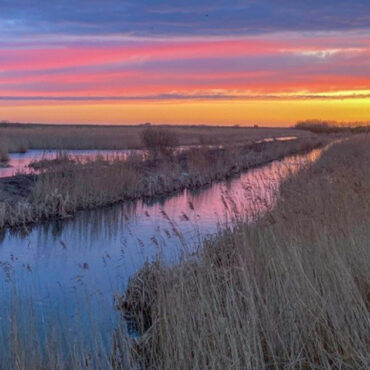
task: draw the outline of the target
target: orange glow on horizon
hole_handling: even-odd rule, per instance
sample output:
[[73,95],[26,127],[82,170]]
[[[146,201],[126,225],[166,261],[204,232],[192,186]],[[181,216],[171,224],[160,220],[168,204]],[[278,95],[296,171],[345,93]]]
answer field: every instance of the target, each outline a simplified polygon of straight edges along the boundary
[[116,41],[102,41],[78,39],[70,43],[52,39],[56,43],[41,42],[31,47],[24,44],[0,47],[0,120],[24,122],[118,124],[140,123],[145,122],[183,124],[243,124],[290,125],[299,120],[313,118],[343,121],[370,121],[370,39],[364,34],[349,34],[334,33],[331,37],[312,33],[310,37],[296,33],[284,34],[266,34],[233,39],[215,40],[207,37],[182,40],[159,40],[155,39]]
[[204,124],[227,125],[239,124],[244,125],[255,124],[277,126],[289,126],[299,120],[310,118],[316,118],[341,121],[369,121],[370,99],[366,98],[357,98],[344,100],[334,99],[275,100],[191,101],[133,102],[123,103],[119,102],[89,103],[35,103],[31,105],[19,103],[14,103],[5,107],[0,105],[0,117],[17,122],[54,123],[124,124],[134,124],[147,122],[169,124]]

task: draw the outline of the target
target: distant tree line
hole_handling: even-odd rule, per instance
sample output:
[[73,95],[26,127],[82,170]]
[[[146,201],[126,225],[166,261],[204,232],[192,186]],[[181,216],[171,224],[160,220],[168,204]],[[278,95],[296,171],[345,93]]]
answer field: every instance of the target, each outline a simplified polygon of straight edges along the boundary
[[370,133],[370,122],[345,122],[329,121],[313,119],[314,120],[306,120],[297,122],[294,127],[297,129],[306,130],[316,133],[320,134],[321,133],[364,133],[362,132]]

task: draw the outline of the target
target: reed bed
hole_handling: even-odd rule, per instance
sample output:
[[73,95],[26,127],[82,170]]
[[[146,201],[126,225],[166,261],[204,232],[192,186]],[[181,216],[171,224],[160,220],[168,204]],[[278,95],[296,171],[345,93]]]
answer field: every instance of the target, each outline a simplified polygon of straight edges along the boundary
[[[107,347],[107,336],[111,336],[111,333],[105,333],[98,329],[93,315],[90,320],[89,333],[83,333],[81,322],[76,321],[70,331],[71,336],[67,338],[62,334],[65,323],[60,319],[57,312],[54,317],[40,321],[36,314],[38,303],[31,299],[26,301],[19,296],[16,288],[12,287],[12,300],[6,320],[1,323],[0,332],[0,370],[57,370],[112,369],[110,351]],[[90,345],[73,340],[89,334]]]
[[226,229],[207,241],[191,259],[186,258],[175,266],[167,266],[159,261],[143,268],[131,281],[125,296],[117,301],[118,306],[123,312],[123,317],[135,320],[142,333],[141,339],[116,340],[113,359],[116,368],[128,368],[173,369],[368,369],[370,365],[370,248],[370,136],[363,135],[331,146],[314,165],[303,170],[284,182],[276,208],[254,225],[247,225],[240,216],[234,229]]
[[[13,294],[14,301],[6,324],[9,328],[8,334],[0,337],[0,369],[201,369],[368,369],[370,361],[369,354],[370,305],[369,248],[370,180],[368,170],[370,163],[370,137],[362,136],[331,146],[312,167],[304,168],[286,181],[279,190],[280,198],[275,208],[253,225],[247,225],[242,214],[235,214],[236,224],[232,229],[220,230],[217,235],[206,240],[196,253],[189,256],[184,249],[184,257],[177,265],[169,266],[159,261],[146,265],[131,281],[125,296],[116,298],[116,305],[124,318],[135,320],[143,335],[137,339],[127,336],[125,320],[115,333],[112,350],[107,352],[104,334],[95,327],[93,315],[90,327],[94,339],[89,347],[81,347],[61,336],[57,328],[64,322],[38,322],[34,318],[32,302],[25,304]],[[78,332],[78,325],[72,329]]]
[[47,166],[43,162],[41,167],[47,169],[41,171],[30,194],[22,200],[16,202],[6,201],[0,203],[0,227],[17,227],[53,218],[65,218],[73,216],[77,210],[109,205],[119,201],[140,198],[150,198],[162,195],[167,195],[185,189],[195,189],[239,174],[243,171],[292,155],[306,152],[324,145],[328,142],[326,138],[309,138],[292,141],[264,143],[218,149],[194,149],[176,155],[168,153],[157,155],[149,155],[145,160],[134,154],[123,160],[119,158],[107,161],[103,156],[83,163],[79,158],[61,157]]

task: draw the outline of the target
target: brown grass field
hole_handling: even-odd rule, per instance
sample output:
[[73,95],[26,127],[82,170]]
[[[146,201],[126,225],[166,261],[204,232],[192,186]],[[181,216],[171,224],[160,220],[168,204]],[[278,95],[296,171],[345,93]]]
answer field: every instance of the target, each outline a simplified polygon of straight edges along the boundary
[[199,249],[196,259],[185,259],[178,265],[169,267],[159,261],[147,266],[132,279],[126,296],[119,304],[125,314],[135,318],[144,332],[139,340],[117,341],[113,358],[115,366],[123,369],[122,354],[131,353],[130,366],[155,369],[368,369],[370,362],[370,248],[370,136],[364,135],[332,145],[314,165],[303,170],[283,183],[280,199],[275,209],[253,226],[245,224],[241,216],[234,230],[225,230],[209,240]]
[[[0,147],[10,152],[24,151],[28,149],[130,149],[143,148],[143,143],[141,139],[142,133],[146,126],[142,125],[130,126],[98,126],[76,125],[47,125],[25,124],[0,124]],[[190,145],[244,143],[272,137],[292,136],[305,137],[311,135],[310,133],[290,128],[269,128],[198,126],[160,126],[166,130],[173,132],[179,139],[179,145]]]

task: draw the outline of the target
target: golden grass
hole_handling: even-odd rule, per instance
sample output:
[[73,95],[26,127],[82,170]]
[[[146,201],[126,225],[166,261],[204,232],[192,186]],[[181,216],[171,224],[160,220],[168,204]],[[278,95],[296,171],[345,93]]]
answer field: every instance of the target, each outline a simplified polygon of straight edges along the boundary
[[[0,136],[7,145],[10,152],[14,152],[29,149],[120,149],[143,148],[143,143],[141,139],[142,133],[147,127],[143,125],[133,126],[107,126],[65,125],[38,125],[16,124],[1,124],[0,129]],[[302,137],[311,135],[300,130],[284,128],[256,128],[201,126],[160,126],[165,130],[171,130],[179,139],[179,145],[190,145],[244,143],[269,137],[296,136]]]
[[[41,323],[45,335],[42,343],[38,336],[40,328],[32,314],[33,308],[13,295],[14,305],[9,321],[10,333],[0,338],[0,369],[136,369],[140,368],[161,369],[367,369],[369,364],[370,294],[369,259],[370,219],[370,181],[368,169],[370,164],[370,138],[364,136],[333,145],[311,168],[304,169],[285,182],[281,189],[281,196],[275,209],[252,226],[244,224],[242,216],[233,230],[227,229],[206,241],[192,259],[184,258],[178,265],[170,266],[157,262],[152,265],[146,265],[130,283],[126,301],[117,300],[118,307],[125,306],[126,314],[134,315],[142,325],[144,331],[149,328],[140,339],[126,338],[124,331],[117,330],[111,357],[107,354],[102,341],[102,335],[92,323],[91,329],[94,334],[94,345],[89,349],[65,342],[65,338],[58,334],[59,322]],[[26,324],[26,331],[20,332],[19,314]]]
[[122,353],[129,353],[132,369],[140,363],[143,368],[160,369],[364,369],[369,367],[370,329],[370,171],[370,137],[365,135],[332,146],[324,153],[317,163],[287,180],[281,188],[281,196],[275,209],[253,226],[245,224],[241,218],[234,230],[225,230],[209,240],[199,249],[196,259],[185,259],[177,265],[169,267],[158,262],[147,266],[131,281],[125,300],[118,302],[126,314],[136,319],[146,331],[139,340],[117,341],[114,353],[115,365],[121,366]]

